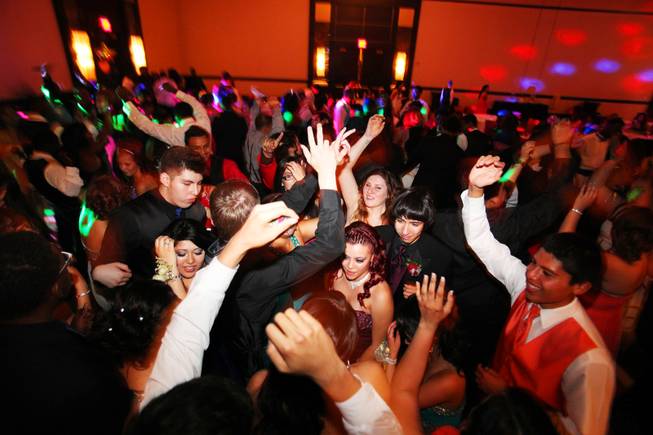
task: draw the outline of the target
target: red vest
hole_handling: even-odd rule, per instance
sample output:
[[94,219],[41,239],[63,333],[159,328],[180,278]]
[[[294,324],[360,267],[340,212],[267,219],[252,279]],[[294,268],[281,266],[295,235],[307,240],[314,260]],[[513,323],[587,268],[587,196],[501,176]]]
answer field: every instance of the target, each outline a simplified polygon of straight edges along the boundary
[[568,366],[579,356],[597,346],[575,319],[568,318],[539,336],[525,343],[516,343],[516,334],[519,324],[527,314],[531,305],[526,299],[525,292],[522,292],[513,305],[502,336],[499,342],[494,360],[493,367],[510,385],[526,389],[553,408],[565,412],[565,400],[562,392],[561,385],[563,375]]

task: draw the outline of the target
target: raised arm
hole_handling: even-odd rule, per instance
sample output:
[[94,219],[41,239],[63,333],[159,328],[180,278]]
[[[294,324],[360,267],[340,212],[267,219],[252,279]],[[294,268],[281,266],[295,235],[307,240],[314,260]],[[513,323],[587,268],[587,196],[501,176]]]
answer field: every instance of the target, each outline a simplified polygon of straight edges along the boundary
[[259,314],[270,300],[287,290],[290,285],[300,282],[309,277],[340,255],[344,249],[344,219],[340,205],[340,198],[336,190],[335,171],[338,159],[336,155],[338,147],[337,140],[332,145],[322,139],[321,125],[318,127],[319,146],[315,144],[310,126],[309,135],[311,149],[304,147],[304,153],[308,161],[318,173],[318,180],[321,190],[320,212],[317,230],[317,236],[310,244],[296,248],[293,252],[279,259],[268,267],[248,273],[238,294],[237,299],[245,315],[251,319],[258,319]]
[[365,133],[351,148],[348,161],[342,168],[338,176],[338,180],[347,211],[347,220],[348,224],[357,210],[359,199],[359,189],[353,173],[353,169],[358,160],[370,143],[383,131],[385,119],[382,115],[374,115],[369,119]]
[[168,85],[172,89],[165,89],[170,92],[174,92],[176,97],[181,101],[187,103],[192,107],[193,111],[193,116],[197,123],[201,127],[208,132],[211,133],[211,124],[210,119],[206,110],[204,106],[195,98],[193,96],[183,92],[180,90],[175,90],[170,83],[164,83],[164,86]]
[[269,344],[267,352],[273,364],[282,372],[307,376],[314,380],[335,403],[343,417],[343,425],[349,434],[366,435],[399,435],[403,432],[393,412],[369,383],[362,382],[353,375],[336,353],[333,342],[319,322],[305,311],[297,312],[289,309],[282,313],[277,314],[274,319],[266,328]]
[[199,271],[194,279],[187,297],[177,306],[165,333],[150,376],[147,382],[141,409],[154,398],[164,393],[179,384],[200,376],[204,351],[209,346],[209,334],[214,321],[221,306],[227,289],[237,270],[238,265],[248,250],[266,244],[298,221],[298,216],[281,202],[256,206],[241,229],[235,234],[218,256],[205,268]]
[[428,361],[429,354],[438,325],[443,320],[451,313],[454,305],[453,291],[449,291],[445,296],[445,279],[441,277],[436,290],[436,274],[431,274],[430,280],[428,275],[424,276],[422,284],[417,283],[417,296],[420,312],[420,322],[411,342],[405,354],[396,369],[395,374],[392,379],[392,393],[391,406],[406,433],[421,433],[421,420],[419,415],[418,396],[420,387]]
[[476,163],[469,176],[469,189],[461,194],[463,204],[462,215],[464,230],[468,245],[493,276],[503,283],[510,293],[513,302],[525,287],[525,274],[526,266],[518,259],[512,256],[508,247],[498,242],[491,233],[489,223],[487,219],[484,201],[484,187],[492,184],[500,178],[504,164],[496,156],[482,156]]
[[571,232],[576,232],[577,226],[585,210],[589,208],[593,204],[597,197],[598,191],[598,187],[589,184],[585,184],[581,188],[571,208],[565,218],[559,229],[558,233]]

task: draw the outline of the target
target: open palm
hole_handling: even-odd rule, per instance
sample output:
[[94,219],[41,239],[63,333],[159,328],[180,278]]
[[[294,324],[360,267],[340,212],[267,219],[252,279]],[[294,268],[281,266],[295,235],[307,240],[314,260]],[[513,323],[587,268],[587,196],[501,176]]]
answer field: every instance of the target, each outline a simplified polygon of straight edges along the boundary
[[493,156],[481,156],[472,169],[469,176],[469,185],[479,188],[483,188],[493,184],[500,179],[505,164],[500,161],[499,157]]

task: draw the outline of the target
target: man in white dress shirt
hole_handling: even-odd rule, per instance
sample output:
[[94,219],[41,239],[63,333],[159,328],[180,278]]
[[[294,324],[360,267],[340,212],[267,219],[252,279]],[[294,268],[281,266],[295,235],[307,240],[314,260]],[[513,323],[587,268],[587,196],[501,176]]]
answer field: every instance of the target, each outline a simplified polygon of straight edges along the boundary
[[490,393],[512,386],[525,388],[558,412],[561,421],[569,432],[592,435],[606,433],[614,387],[614,363],[599,334],[576,297],[587,291],[599,280],[601,271],[600,255],[597,248],[574,234],[556,234],[548,238],[535,255],[531,264],[527,266],[511,255],[509,249],[493,238],[486,215],[482,189],[498,181],[502,174],[503,166],[498,157],[484,156],[479,159],[469,175],[469,190],[462,193],[464,229],[468,244],[492,275],[504,284],[511,296],[512,309],[499,344],[492,368],[478,367],[477,380],[481,388]]

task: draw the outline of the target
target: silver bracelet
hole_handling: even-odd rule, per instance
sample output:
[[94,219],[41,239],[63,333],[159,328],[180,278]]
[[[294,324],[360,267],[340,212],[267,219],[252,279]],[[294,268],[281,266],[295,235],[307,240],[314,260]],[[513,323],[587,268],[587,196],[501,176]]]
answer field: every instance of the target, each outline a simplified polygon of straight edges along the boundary
[[85,296],[87,296],[91,294],[91,290],[88,290],[86,291],[76,295],[76,299],[79,299]]
[[584,213],[580,210],[576,208],[572,208],[570,211],[574,212],[582,216],[583,214]]

